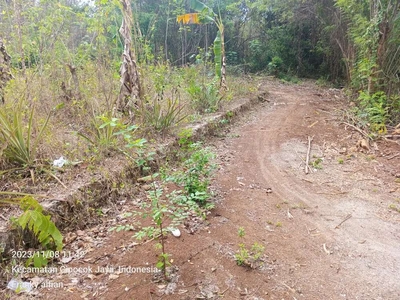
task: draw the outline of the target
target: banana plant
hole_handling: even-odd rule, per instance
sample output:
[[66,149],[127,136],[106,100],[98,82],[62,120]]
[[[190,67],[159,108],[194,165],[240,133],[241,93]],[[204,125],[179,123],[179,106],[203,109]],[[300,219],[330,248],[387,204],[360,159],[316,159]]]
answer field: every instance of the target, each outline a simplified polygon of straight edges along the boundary
[[200,24],[213,23],[217,26],[218,30],[217,36],[214,41],[214,51],[215,73],[220,81],[220,92],[222,93],[228,90],[226,82],[226,61],[224,41],[224,26],[222,20],[222,18],[220,14],[217,15],[212,9],[205,4],[197,0],[190,0],[189,3],[191,8],[198,13],[189,13],[177,16],[177,21],[178,23],[182,22],[184,24]]

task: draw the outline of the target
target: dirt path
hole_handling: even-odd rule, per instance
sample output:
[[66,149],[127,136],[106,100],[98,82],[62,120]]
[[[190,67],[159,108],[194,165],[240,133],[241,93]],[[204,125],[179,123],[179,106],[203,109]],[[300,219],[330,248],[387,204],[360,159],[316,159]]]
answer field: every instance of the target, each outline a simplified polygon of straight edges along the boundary
[[[400,151],[400,146],[393,143],[380,143],[371,146],[369,151],[355,147],[361,135],[339,123],[337,108],[341,106],[337,91],[322,90],[309,83],[294,86],[267,82],[265,88],[269,91],[268,101],[222,136],[211,140],[219,154],[219,170],[215,180],[215,188],[219,195],[216,207],[207,218],[208,226],[193,235],[183,231],[181,238],[168,237],[167,250],[172,256],[176,271],[171,284],[153,283],[151,274],[121,273],[115,276],[106,273],[63,277],[59,275],[53,277],[64,281],[64,289],[42,289],[43,298],[72,299],[286,299],[400,299],[400,213],[388,207],[400,207],[400,186],[395,177],[400,177],[400,157],[389,158]],[[131,233],[123,232],[97,242],[92,240],[92,249],[77,266],[152,266],[157,259],[153,245],[134,246]],[[262,265],[254,261],[253,268],[236,265],[234,257],[241,242],[249,249],[255,242],[265,247]],[[316,168],[306,176],[304,169],[308,136],[313,137],[310,159]],[[244,236],[239,238],[238,229],[244,228]],[[88,235],[98,236],[98,232],[86,231]]]
[[[235,141],[231,141],[228,148],[234,155],[218,180],[226,194],[224,203],[216,211],[230,221],[215,229],[217,237],[230,235],[222,244],[234,241],[238,226],[244,227],[249,238],[249,245],[255,241],[263,241],[274,269],[273,275],[267,276],[262,272],[250,272],[243,278],[237,277],[237,284],[260,297],[271,299],[400,299],[400,255],[399,244],[400,240],[399,213],[389,211],[388,206],[399,200],[399,193],[394,191],[395,170],[400,171],[398,160],[388,165],[384,158],[375,160],[372,153],[364,154],[350,148],[356,144],[358,135],[344,130],[344,126],[339,127],[336,117],[332,116],[336,102],[333,94],[324,96],[315,92],[315,87],[306,85],[301,87],[274,86],[269,88],[273,107],[260,111],[251,123],[236,130],[241,136]],[[304,160],[307,155],[307,136],[313,136],[312,159],[322,158],[321,169],[308,175],[303,174]],[[230,296],[239,297],[238,291],[231,290]],[[266,188],[271,188],[272,194],[266,194]]]

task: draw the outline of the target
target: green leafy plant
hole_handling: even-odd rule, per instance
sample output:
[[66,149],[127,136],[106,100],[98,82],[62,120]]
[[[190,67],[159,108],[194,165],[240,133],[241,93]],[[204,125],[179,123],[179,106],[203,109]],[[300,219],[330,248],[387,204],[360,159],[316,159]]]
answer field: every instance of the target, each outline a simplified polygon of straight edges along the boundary
[[146,175],[151,169],[150,165],[149,164],[154,161],[154,157],[156,154],[157,153],[153,151],[149,151],[144,148],[139,148],[137,151],[137,156],[134,160],[136,164],[139,168],[142,175]]
[[272,62],[268,63],[268,71],[273,75],[277,77],[279,76],[280,72],[282,72],[282,69],[283,61],[280,57],[276,56],[274,56],[271,61]]
[[102,151],[107,150],[114,148],[117,149],[118,147],[118,138],[122,137],[125,142],[125,147],[129,148],[138,147],[142,147],[146,141],[145,139],[134,139],[134,132],[139,128],[136,124],[130,125],[124,124],[119,118],[112,117],[108,114],[104,114],[94,118],[92,122],[92,128],[89,135],[82,132],[77,132],[78,136],[82,137],[93,145],[97,147]]
[[362,119],[366,120],[369,124],[370,129],[374,132],[381,134],[385,134],[387,131],[386,124],[388,120],[388,113],[387,100],[386,96],[384,92],[378,92],[371,95],[368,93],[362,91],[359,96],[360,106],[358,110],[358,116]]
[[245,235],[245,231],[243,227],[239,227],[238,232],[238,236],[240,237],[244,237]]
[[244,243],[240,243],[239,246],[239,252],[235,254],[235,258],[237,265],[241,266],[245,264],[248,260],[250,255],[249,256],[249,251],[247,250],[245,245]]
[[312,167],[316,169],[322,169],[322,165],[323,159],[321,158],[318,158],[314,159],[311,163]]
[[[262,263],[262,258],[265,248],[265,247],[260,244],[256,242],[250,247],[252,248],[248,249],[244,243],[240,243],[238,252],[235,254],[235,258],[237,265],[241,266],[245,266],[253,268],[255,268],[261,265]],[[243,227],[239,227],[238,231],[238,235],[241,239],[245,236],[245,231]]]
[[252,268],[256,268],[262,265],[262,258],[265,248],[265,247],[260,244],[256,242],[250,247],[252,248],[248,249],[244,243],[240,243],[239,246],[239,251],[235,254],[235,258],[237,265],[242,266],[246,266]]
[[166,181],[171,181],[183,188],[187,201],[193,201],[202,206],[206,205],[208,200],[211,196],[208,190],[210,179],[216,167],[216,165],[212,163],[212,159],[216,156],[207,148],[203,148],[201,143],[195,143],[188,146],[188,150],[190,154],[183,162],[184,170],[176,172],[171,175],[167,175],[164,177]]
[[35,108],[31,106],[27,122],[25,119],[26,110],[24,108],[24,102],[20,101],[14,108],[2,106],[0,109],[0,140],[6,145],[2,152],[3,155],[11,162],[23,167],[29,167],[34,165],[37,155],[38,147],[48,123],[51,114],[49,114],[37,133],[35,131]]
[[193,130],[190,128],[186,128],[179,131],[177,135],[179,139],[178,142],[179,146],[185,150],[187,150],[190,144],[191,145],[193,142],[193,138],[192,140],[193,134]]
[[222,91],[227,91],[226,80],[226,69],[225,38],[225,30],[221,14],[217,15],[211,8],[202,2],[195,0],[190,0],[189,3],[190,7],[198,13],[181,15],[177,17],[177,21],[186,24],[198,24],[213,23],[217,26],[218,30],[216,37],[215,37],[213,49],[214,51],[215,73],[217,79],[219,79],[219,86]]
[[264,252],[265,248],[264,246],[256,242],[252,245],[251,249],[252,257],[252,258],[254,261],[258,261],[262,256]]
[[166,253],[164,236],[169,232],[164,223],[168,217],[171,221],[169,229],[175,229],[186,216],[182,211],[173,206],[167,204],[162,198],[164,192],[162,188],[158,188],[153,179],[153,189],[147,192],[147,195],[150,200],[150,203],[144,203],[142,208],[151,212],[147,213],[143,213],[143,217],[147,217],[150,216],[153,222],[154,226],[143,227],[143,228],[134,234],[134,237],[139,240],[145,237],[159,240],[158,247],[161,251],[156,267],[160,269],[163,273],[165,278],[167,278],[167,272],[166,268],[170,265],[169,259],[170,255]]
[[183,121],[188,116],[184,112],[184,105],[180,104],[179,99],[173,99],[167,98],[165,107],[163,107],[162,99],[155,99],[152,104],[147,104],[143,105],[140,114],[142,115],[144,123],[148,124],[153,128],[158,131],[164,132],[168,129],[175,125],[177,125]]
[[25,196],[20,201],[20,207],[23,211],[22,215],[14,220],[14,224],[25,230],[31,230],[40,243],[44,250],[31,257],[26,261],[26,265],[30,265],[32,261],[35,267],[40,267],[47,264],[49,259],[53,258],[53,250],[60,251],[63,249],[62,235],[56,226],[51,220],[51,215],[43,215],[43,207],[31,196]]
[[208,113],[217,111],[219,109],[222,98],[219,96],[216,81],[213,81],[209,83],[199,83],[193,80],[191,80],[187,89],[188,94],[189,93],[193,107],[195,110],[201,113]]

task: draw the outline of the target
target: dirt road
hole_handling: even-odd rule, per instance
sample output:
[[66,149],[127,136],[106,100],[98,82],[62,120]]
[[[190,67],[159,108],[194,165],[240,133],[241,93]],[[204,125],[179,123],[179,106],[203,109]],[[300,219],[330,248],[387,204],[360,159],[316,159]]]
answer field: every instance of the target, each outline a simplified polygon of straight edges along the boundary
[[[67,289],[42,293],[46,298],[57,295],[58,299],[288,299],[378,299],[393,300],[400,299],[400,212],[393,209],[400,206],[400,157],[394,157],[400,150],[400,145],[393,142],[380,142],[367,146],[360,143],[361,135],[350,127],[342,124],[340,109],[347,106],[338,91],[317,88],[314,84],[287,85],[267,81],[261,88],[269,92],[266,102],[244,117],[228,131],[210,141],[219,155],[219,170],[214,182],[214,189],[218,194],[216,207],[207,218],[207,226],[192,235],[183,230],[180,238],[168,237],[166,248],[172,255],[175,271],[169,284],[153,282],[151,274],[120,273],[116,276],[103,272],[90,276],[82,276],[69,286],[67,282],[75,279],[65,277]],[[86,257],[85,262],[104,267],[112,265],[154,265],[157,253],[151,244],[130,247],[132,233],[122,232],[103,241]],[[259,258],[251,254],[247,261],[252,266],[238,266],[234,259],[241,245],[250,252],[255,244],[266,249]],[[304,174],[309,138],[312,138],[309,157],[312,167],[309,174]]]
[[[234,268],[228,268],[237,283],[227,293],[229,299],[239,298],[240,294],[237,288],[246,289],[253,299],[400,299],[400,214],[387,208],[393,204],[399,202],[399,185],[395,183],[396,171],[400,173],[399,160],[387,160],[382,153],[392,154],[398,152],[400,148],[378,144],[375,151],[355,147],[361,137],[358,132],[347,130],[341,124],[337,109],[342,107],[334,91],[316,91],[315,86],[306,85],[300,86],[270,85],[270,105],[259,111],[248,124],[233,131],[241,136],[234,140],[229,140],[226,151],[233,154],[221,171],[217,180],[226,194],[216,213],[227,220],[222,226],[214,225],[215,238],[222,246],[238,240],[237,231],[239,226],[245,228],[248,244],[262,241],[265,245],[273,272],[249,272],[239,275]],[[306,176],[304,170],[308,143],[308,137],[312,137],[311,158],[316,170]],[[269,187],[273,193],[266,193]]]
[[[160,296],[164,288],[151,290],[150,285],[137,284],[136,293],[141,297],[169,299],[341,299],[400,299],[400,213],[389,208],[390,204],[399,205],[400,193],[399,184],[395,182],[400,170],[400,158],[387,159],[400,151],[400,146],[390,142],[370,145],[368,150],[356,146],[361,138],[359,133],[340,123],[340,109],[346,106],[338,91],[318,89],[314,84],[288,85],[267,82],[262,88],[269,91],[268,101],[219,139],[211,141],[218,150],[221,166],[214,182],[220,196],[216,209],[208,217],[209,227],[194,235],[185,234],[178,240],[170,238],[168,246],[178,268],[176,283],[168,285],[174,290],[174,294]],[[254,264],[253,268],[237,266],[234,257],[242,242],[249,251],[255,242],[265,247],[265,257],[262,265]],[[304,170],[308,147],[308,137],[312,137],[310,160],[314,167],[307,176]],[[135,293],[135,289],[131,292],[120,294],[121,299],[130,299]],[[239,238],[238,229],[243,228],[244,236]]]

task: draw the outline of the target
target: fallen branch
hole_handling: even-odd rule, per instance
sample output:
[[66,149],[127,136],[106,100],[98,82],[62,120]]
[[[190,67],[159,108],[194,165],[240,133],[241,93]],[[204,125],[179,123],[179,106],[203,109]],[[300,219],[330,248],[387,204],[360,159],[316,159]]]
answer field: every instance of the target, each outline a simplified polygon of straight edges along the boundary
[[370,140],[372,140],[372,139],[366,132],[355,126],[349,123],[345,122],[341,122],[341,124],[346,124],[344,125],[349,126],[361,134],[361,135]]
[[309,164],[311,148],[311,143],[313,139],[313,137],[308,136],[308,148],[306,156],[305,169],[305,174],[308,174],[310,170]]
[[338,195],[345,194],[349,193],[345,191],[343,192],[317,192],[317,194],[330,195]]
[[351,218],[352,216],[352,214],[348,214],[344,219],[344,220],[339,223],[335,228],[336,229],[340,228],[338,227],[340,226],[345,222]]
[[400,135],[395,135],[391,134],[393,135],[385,135],[384,137],[387,139],[399,139],[400,137]]
[[399,156],[400,156],[400,153],[398,153],[392,156],[387,158],[387,160],[390,160],[395,158]]
[[57,176],[50,172],[47,172],[50,176],[57,180],[57,182],[59,182],[65,189],[69,189],[67,187]]

